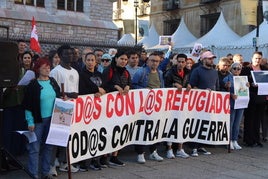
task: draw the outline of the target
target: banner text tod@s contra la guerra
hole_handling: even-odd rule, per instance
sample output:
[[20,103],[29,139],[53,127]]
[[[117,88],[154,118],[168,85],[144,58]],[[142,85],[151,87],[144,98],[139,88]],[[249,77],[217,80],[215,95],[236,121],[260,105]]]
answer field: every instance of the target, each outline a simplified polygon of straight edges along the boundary
[[194,89],[187,92],[184,88],[181,92],[174,88],[167,88],[163,89],[151,89],[132,90],[126,95],[120,95],[116,92],[106,94],[97,99],[92,95],[79,96],[74,102],[74,112],[72,120],[69,142],[70,162],[72,163],[116,151],[128,145],[137,144],[149,145],[158,142],[167,141],[179,143],[188,142],[192,141],[206,144],[219,145],[227,145],[229,142],[230,98],[229,93]]

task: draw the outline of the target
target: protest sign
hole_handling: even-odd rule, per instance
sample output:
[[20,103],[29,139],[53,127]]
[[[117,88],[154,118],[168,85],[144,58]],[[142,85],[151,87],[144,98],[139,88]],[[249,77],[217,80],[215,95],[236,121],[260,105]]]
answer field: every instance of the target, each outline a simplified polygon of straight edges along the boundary
[[75,100],[74,113],[72,120],[69,142],[70,162],[72,163],[116,151],[128,145],[137,144],[148,145],[158,142],[167,141],[181,143],[190,141],[215,145],[225,145],[229,144],[230,97],[229,93],[195,89],[188,91],[185,90],[179,91],[174,88],[166,88],[164,89],[148,89],[132,90],[126,95],[121,95],[117,92],[109,93],[104,95],[99,98],[95,98],[94,95],[88,95],[80,96]]

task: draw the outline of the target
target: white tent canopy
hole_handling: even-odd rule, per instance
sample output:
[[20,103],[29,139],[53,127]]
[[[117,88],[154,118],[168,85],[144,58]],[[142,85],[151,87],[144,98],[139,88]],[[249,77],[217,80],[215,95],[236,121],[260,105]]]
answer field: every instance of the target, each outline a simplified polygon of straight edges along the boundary
[[135,38],[134,40],[133,34],[124,34],[121,38],[117,43],[119,45],[129,45],[134,46],[135,44]]
[[138,43],[139,44],[143,44],[144,48],[146,49],[154,46],[158,44],[159,42],[159,35],[156,30],[154,25],[152,24],[149,30],[148,36],[144,36]]
[[177,29],[172,35],[172,40],[174,43],[174,48],[178,48],[190,43],[196,40],[197,39],[189,30],[185,23],[184,18],[185,17],[182,17],[180,23],[179,27]]
[[[234,46],[238,47],[245,46],[253,46],[253,38],[256,37],[256,29],[241,37],[239,40],[226,44],[230,46]],[[261,45],[268,44],[268,24],[265,20],[259,27],[259,32],[258,45]]]
[[203,47],[218,46],[223,46],[228,43],[235,41],[236,41],[241,37],[235,33],[228,25],[225,20],[222,11],[217,22],[211,30],[206,34],[197,40],[192,42],[185,46],[183,47],[193,47],[195,43],[199,43],[203,45]]
[[[239,40],[226,44],[228,45],[222,46],[218,46],[220,47],[215,48],[215,52],[217,56],[224,56],[229,53],[234,54],[238,53],[243,55],[244,59],[244,61],[250,61],[251,57],[255,50],[255,47],[253,47],[253,38],[256,37],[256,29],[241,37]],[[268,26],[267,21],[264,21],[259,27],[258,49],[259,52],[260,50],[263,54],[263,57],[268,57],[268,31]]]
[[[189,30],[185,23],[184,18],[183,16],[178,27],[175,32],[171,36],[173,44],[174,44],[174,48],[178,48],[187,44],[197,39]],[[167,50],[169,46],[167,45],[159,45],[159,44],[154,46],[150,48],[148,49],[150,50]]]

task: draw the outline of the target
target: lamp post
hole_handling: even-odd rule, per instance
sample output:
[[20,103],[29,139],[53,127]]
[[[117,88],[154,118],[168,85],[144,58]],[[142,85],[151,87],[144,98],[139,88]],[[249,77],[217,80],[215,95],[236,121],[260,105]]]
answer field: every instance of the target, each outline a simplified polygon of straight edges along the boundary
[[138,28],[137,21],[137,10],[139,6],[139,1],[138,0],[134,0],[135,15],[135,26],[134,24],[135,28],[135,32],[134,30],[135,34],[135,45],[137,45],[138,33],[137,26]]

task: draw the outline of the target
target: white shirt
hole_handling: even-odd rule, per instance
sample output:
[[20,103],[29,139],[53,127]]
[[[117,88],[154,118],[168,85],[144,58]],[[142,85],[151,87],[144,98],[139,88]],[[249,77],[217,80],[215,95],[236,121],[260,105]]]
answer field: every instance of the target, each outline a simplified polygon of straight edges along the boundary
[[64,68],[60,65],[58,65],[50,72],[50,76],[54,78],[57,82],[60,87],[61,92],[62,90],[62,83],[64,87],[64,92],[69,93],[75,92],[78,93],[79,81],[79,75],[77,71],[73,68],[69,69]]

